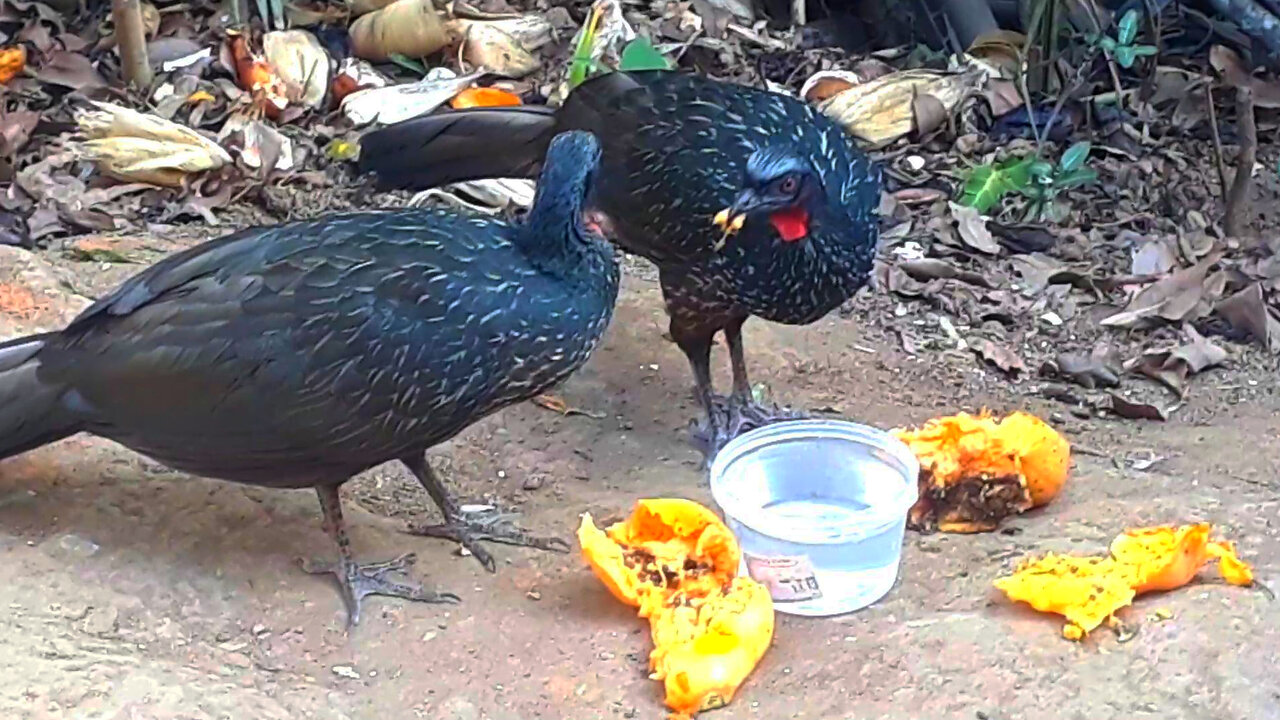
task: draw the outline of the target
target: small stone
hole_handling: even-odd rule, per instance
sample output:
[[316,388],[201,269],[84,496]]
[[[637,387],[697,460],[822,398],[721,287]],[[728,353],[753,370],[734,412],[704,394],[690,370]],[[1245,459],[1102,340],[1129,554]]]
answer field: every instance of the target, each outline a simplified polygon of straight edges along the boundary
[[610,660],[614,659],[615,655],[614,653],[606,651],[602,651],[598,656],[600,660]]
[[92,635],[106,635],[116,632],[118,617],[118,611],[115,607],[109,606],[101,608],[92,608],[84,620],[83,631]]
[[424,642],[428,642],[432,640],[438,636],[438,632],[434,631],[429,631],[422,636],[421,641]]
[[74,556],[84,558],[90,557],[96,554],[100,549],[99,545],[91,541],[73,534],[68,534],[60,537],[57,544],[62,551]]
[[337,665],[332,667],[332,672],[336,675],[349,679],[356,680],[360,679],[360,675],[355,669],[348,665]]
[[454,696],[448,699],[440,705],[435,716],[444,720],[479,720],[480,716],[478,708],[471,702],[463,698]]
[[504,470],[499,470],[497,473],[497,477],[500,479],[504,479],[506,478],[506,474]]
[[228,655],[225,659],[226,664],[243,669],[247,669],[251,667],[252,663],[251,659],[245,655],[237,653],[233,653]]
[[542,597],[541,593],[537,590],[530,590],[526,593],[526,597],[534,601],[539,601]]
[[258,623],[260,624],[255,624],[252,628],[252,632],[255,636],[259,636],[263,635],[267,633],[267,629],[264,624]]
[[522,489],[529,491],[537,490],[543,486],[544,478],[539,475],[534,475],[526,478],[522,484]]

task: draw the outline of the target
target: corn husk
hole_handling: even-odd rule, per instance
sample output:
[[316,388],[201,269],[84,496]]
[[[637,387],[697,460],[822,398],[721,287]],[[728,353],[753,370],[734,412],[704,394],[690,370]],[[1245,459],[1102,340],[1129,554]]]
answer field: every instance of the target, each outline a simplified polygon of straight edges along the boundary
[[290,30],[266,33],[263,37],[264,57],[284,85],[286,98],[290,102],[313,108],[319,108],[324,100],[329,81],[329,57],[316,37],[310,32],[303,30]]
[[541,66],[541,62],[526,49],[516,38],[493,23],[475,22],[468,26],[462,40],[461,50],[462,58],[474,69],[481,69],[509,78],[521,78],[535,71]]
[[357,18],[349,28],[352,53],[357,57],[375,62],[387,61],[395,54],[416,58],[424,57],[440,50],[448,44],[449,37],[431,0],[396,0],[396,2]]
[[873,147],[882,147],[913,131],[916,127],[916,98],[925,95],[933,96],[949,114],[970,92],[982,88],[987,76],[981,68],[971,67],[960,72],[950,73],[926,69],[914,69],[895,72],[865,83],[853,85],[818,104],[819,110],[840,124],[851,134]]
[[104,173],[127,182],[138,182],[177,188],[188,174],[219,168],[231,162],[231,157],[221,146],[193,130],[168,120],[105,102],[92,102],[96,110],[80,112],[76,119],[80,130],[88,139],[78,144],[76,150],[80,157],[94,161]]

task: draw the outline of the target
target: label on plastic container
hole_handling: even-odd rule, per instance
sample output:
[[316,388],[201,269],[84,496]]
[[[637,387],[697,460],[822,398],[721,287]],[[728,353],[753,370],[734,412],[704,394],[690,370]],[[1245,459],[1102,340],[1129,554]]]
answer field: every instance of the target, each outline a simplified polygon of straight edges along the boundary
[[790,556],[755,556],[744,552],[743,555],[749,576],[767,588],[775,602],[799,602],[817,599],[823,597],[809,559],[806,555]]

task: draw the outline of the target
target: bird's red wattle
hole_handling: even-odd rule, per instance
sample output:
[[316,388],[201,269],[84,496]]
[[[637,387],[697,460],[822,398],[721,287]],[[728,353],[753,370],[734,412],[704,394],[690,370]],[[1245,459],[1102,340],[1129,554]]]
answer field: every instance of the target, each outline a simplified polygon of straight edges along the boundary
[[809,234],[809,214],[802,208],[790,208],[770,214],[770,221],[781,237],[784,242],[795,242],[801,240]]

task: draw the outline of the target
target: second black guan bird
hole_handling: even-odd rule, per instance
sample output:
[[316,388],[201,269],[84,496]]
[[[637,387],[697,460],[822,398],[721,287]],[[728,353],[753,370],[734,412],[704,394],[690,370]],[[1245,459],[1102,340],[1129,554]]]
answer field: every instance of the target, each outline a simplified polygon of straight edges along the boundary
[[533,207],[521,224],[430,209],[355,213],[238,232],[167,257],[90,306],[63,330],[0,342],[0,460],[83,431],[107,438],[191,474],[275,488],[315,488],[339,559],[308,568],[337,576],[352,624],[359,621],[362,597],[378,593],[422,601],[457,600],[389,577],[412,563],[412,554],[386,563],[358,563],[352,557],[342,517],[338,488],[356,473],[398,459],[415,475],[443,512],[446,523],[416,532],[458,540],[492,571],[493,559],[477,541],[487,539],[556,550],[554,543],[464,513],[426,462],[425,451],[495,411],[535,396],[579,369],[600,340],[616,302],[619,274],[614,248],[582,226],[582,204],[599,162],[599,144],[589,133],[564,133],[550,143]]
[[[674,71],[614,72],[592,78],[574,89],[560,108],[520,107],[468,109],[418,117],[368,133],[361,139],[361,170],[375,173],[382,187],[418,189],[485,177],[534,177],[540,165],[543,148],[557,132],[580,128],[597,134],[603,146],[601,171],[589,205],[607,218],[611,235],[625,251],[646,257],[657,265],[673,338],[691,363],[698,397],[707,417],[696,435],[709,458],[742,429],[798,415],[754,403],[743,351],[742,325],[751,315],[786,324],[810,324],[840,305],[869,281],[878,234],[879,172],[844,131],[804,102],[779,94]],[[733,373],[733,392],[726,402],[711,391],[710,350],[717,331],[726,335]],[[740,231],[729,237],[711,221],[716,219]]]

